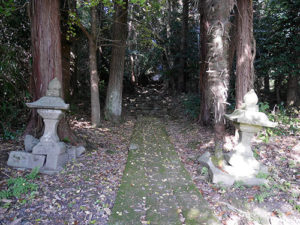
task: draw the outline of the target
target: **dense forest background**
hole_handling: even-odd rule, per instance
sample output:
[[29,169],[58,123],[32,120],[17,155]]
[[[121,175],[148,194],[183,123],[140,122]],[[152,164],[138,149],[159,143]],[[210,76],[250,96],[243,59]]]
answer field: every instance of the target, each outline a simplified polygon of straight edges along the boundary
[[[210,84],[205,77],[207,70],[207,57],[210,53],[204,42],[209,43],[209,34],[218,30],[205,27],[205,21],[209,23],[214,20],[213,12],[217,12],[211,4],[208,9],[207,1],[142,0],[130,1],[80,1],[62,0],[52,2],[59,2],[60,26],[62,65],[62,75],[65,101],[71,104],[71,113],[75,113],[83,109],[90,109],[92,123],[99,125],[100,117],[119,122],[122,109],[122,94],[133,94],[135,85],[146,86],[152,82],[155,76],[165,92],[175,96],[183,93],[187,95],[192,105],[196,107],[196,116],[204,125],[211,119],[204,113],[213,109],[205,109],[205,90]],[[247,89],[254,88],[265,108],[274,109],[300,105],[299,96],[299,14],[300,2],[296,0],[255,0],[253,1],[238,1],[229,11],[227,19],[230,26],[220,22],[224,32],[228,34],[228,45],[229,63],[227,95],[228,106],[226,110],[231,111],[240,104],[236,83],[246,83]],[[0,3],[0,114],[0,139],[11,139],[24,132],[31,118],[30,112],[24,104],[39,97],[35,91],[33,76],[35,64],[33,52],[34,46],[33,36],[34,30],[33,24],[40,20],[37,1],[9,0]],[[237,76],[241,71],[239,67],[241,39],[247,39],[246,34],[252,46],[250,51],[249,78]],[[91,84],[97,84],[97,90],[91,91]],[[112,93],[121,93],[117,97]],[[246,28],[241,22],[246,22]],[[97,109],[103,112],[98,114]],[[246,64],[241,68],[247,68]]]

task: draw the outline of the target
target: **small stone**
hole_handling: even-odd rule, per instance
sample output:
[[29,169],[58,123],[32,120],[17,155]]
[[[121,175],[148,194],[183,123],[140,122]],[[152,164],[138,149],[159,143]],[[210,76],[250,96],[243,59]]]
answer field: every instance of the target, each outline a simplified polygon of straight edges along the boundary
[[27,152],[32,152],[33,147],[37,145],[39,143],[39,139],[36,138],[31,135],[26,135],[24,140],[25,150]]
[[71,161],[76,160],[76,147],[70,147],[72,148],[68,148],[67,153],[68,157],[68,161]]
[[131,143],[129,147],[129,150],[132,151],[133,150],[137,150],[138,149],[138,145],[133,143]]
[[80,146],[76,148],[76,156],[77,158],[81,156],[86,150],[84,146]]
[[43,166],[45,162],[46,156],[42,155],[35,155],[30,153],[18,151],[12,151],[11,153],[10,151],[8,162],[7,160],[7,165],[9,166],[27,168],[32,169],[36,167],[40,167],[39,168],[43,167]]

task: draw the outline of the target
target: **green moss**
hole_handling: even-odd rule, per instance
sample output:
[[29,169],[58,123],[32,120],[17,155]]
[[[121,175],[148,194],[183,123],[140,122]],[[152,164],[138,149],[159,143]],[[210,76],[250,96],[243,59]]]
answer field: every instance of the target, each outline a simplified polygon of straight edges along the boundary
[[222,157],[219,158],[215,156],[212,156],[211,159],[213,163],[216,167],[221,167],[222,168],[224,164],[224,158]]
[[[185,218],[188,218],[186,224],[198,224],[207,223],[206,219],[210,220],[210,217],[214,218],[212,212],[192,181],[188,173],[183,166],[173,146],[170,141],[163,122],[157,119],[151,118],[141,118],[135,126],[131,141],[139,146],[137,150],[129,152],[128,159],[122,181],[110,219],[108,224],[140,224],[140,217],[145,217],[145,221],[151,224],[181,224],[177,210],[180,208]],[[196,211],[200,213],[194,216]]]

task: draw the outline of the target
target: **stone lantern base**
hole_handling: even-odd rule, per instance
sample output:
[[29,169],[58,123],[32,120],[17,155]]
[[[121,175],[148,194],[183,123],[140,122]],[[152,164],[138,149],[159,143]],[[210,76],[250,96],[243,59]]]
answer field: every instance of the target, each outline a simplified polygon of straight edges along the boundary
[[211,156],[209,152],[207,152],[201,156],[198,160],[200,164],[208,168],[209,170],[209,176],[212,183],[221,184],[227,186],[232,186],[235,182],[240,181],[244,184],[248,186],[252,186],[264,184],[267,184],[268,181],[266,179],[258,178],[256,177],[259,172],[267,173],[267,170],[261,166],[262,170],[260,171],[258,170],[256,174],[251,174],[247,176],[246,175],[242,175],[236,174],[237,169],[233,167],[228,164],[222,170],[215,166],[211,160]]
[[61,90],[62,86],[57,78],[54,78],[49,84],[47,91],[45,96],[34,102],[25,104],[30,108],[37,109],[38,114],[42,117],[45,124],[43,136],[38,140],[31,136],[25,137],[25,148],[26,152],[16,151],[11,152],[7,164],[10,166],[21,168],[27,168],[31,169],[36,167],[40,168],[40,172],[48,174],[52,174],[60,172],[68,161],[74,160],[78,157],[85,151],[85,147],[77,147],[71,146],[67,151],[66,144],[60,141],[57,132],[57,127],[60,120],[64,116],[64,111],[68,109],[69,105],[65,103],[61,97]]

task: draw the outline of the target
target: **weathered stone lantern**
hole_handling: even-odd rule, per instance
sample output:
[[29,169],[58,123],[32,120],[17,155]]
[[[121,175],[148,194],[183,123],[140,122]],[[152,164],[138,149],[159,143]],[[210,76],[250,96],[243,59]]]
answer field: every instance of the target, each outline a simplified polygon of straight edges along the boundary
[[61,97],[61,91],[62,87],[58,79],[54,78],[49,84],[49,86],[45,96],[34,102],[25,104],[30,108],[36,108],[38,113],[43,119],[45,127],[43,136],[40,139],[40,141],[37,145],[33,147],[32,153],[36,155],[46,155],[46,162],[43,171],[55,172],[61,170],[67,161],[66,148],[65,143],[59,141],[57,133],[57,127],[60,120],[64,114],[63,110],[67,110],[69,107],[69,105],[65,103]]
[[[49,84],[48,89],[45,96],[34,102],[25,104],[30,108],[37,109],[38,114],[42,117],[45,125],[44,133],[40,140],[36,140],[35,143],[29,151],[33,151],[31,153],[15,151],[10,153],[9,159],[7,164],[11,166],[29,168],[39,167],[41,173],[51,174],[56,173],[62,170],[64,165],[69,161],[74,159],[85,151],[84,147],[69,147],[68,151],[65,143],[60,141],[57,132],[57,127],[59,122],[64,115],[64,111],[69,108],[69,104],[66,104],[60,96],[62,88],[58,79],[54,78]],[[25,140],[25,148],[27,152],[26,147],[26,137]]]
[[224,166],[223,171],[216,168],[210,160],[209,154],[205,154],[198,160],[209,167],[213,182],[222,182],[226,185],[230,186],[236,181],[241,181],[248,185],[257,185],[266,183],[266,180],[261,178],[257,178],[258,173],[268,173],[268,170],[255,159],[251,146],[251,141],[254,135],[264,127],[273,127],[277,126],[277,123],[271,122],[266,115],[258,110],[258,98],[253,89],[244,96],[244,102],[241,109],[237,109],[231,114],[225,116],[228,120],[232,121],[239,132],[239,141],[232,153],[225,155],[225,158],[228,164]]
[[230,166],[226,166],[225,170],[236,177],[246,178],[256,176],[260,172],[267,173],[267,171],[255,158],[252,151],[251,146],[251,141],[254,135],[258,132],[264,127],[273,127],[277,126],[277,123],[271,122],[266,115],[258,110],[258,98],[256,94],[253,89],[244,96],[244,103],[242,109],[237,109],[231,114],[225,116],[228,120],[232,121],[239,132],[239,141],[232,154],[228,158],[228,162]]

